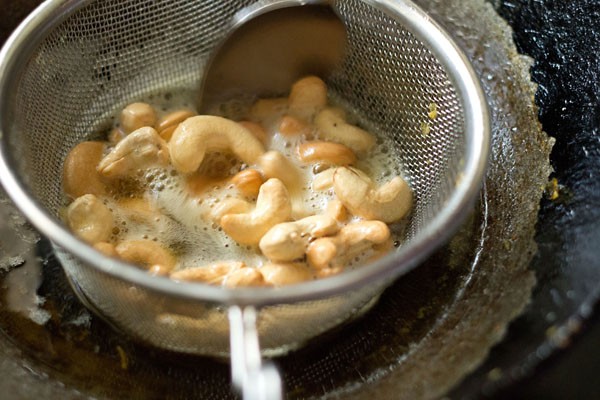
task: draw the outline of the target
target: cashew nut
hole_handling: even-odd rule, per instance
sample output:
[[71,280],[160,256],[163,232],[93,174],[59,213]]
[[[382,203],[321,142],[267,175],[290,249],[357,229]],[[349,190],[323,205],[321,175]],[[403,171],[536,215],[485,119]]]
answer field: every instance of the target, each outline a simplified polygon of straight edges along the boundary
[[166,249],[156,242],[151,240],[132,240],[119,243],[115,249],[119,257],[124,260],[142,267],[154,274],[163,275],[173,270],[176,264],[176,260],[172,254]]
[[268,135],[265,129],[259,124],[255,122],[249,121],[240,121],[238,123],[248,130],[265,146],[268,144],[269,140]]
[[327,191],[333,187],[333,176],[335,172],[336,168],[330,168],[326,170],[315,175],[312,182],[312,191]]
[[244,200],[236,198],[227,198],[215,204],[210,213],[210,219],[215,222],[219,223],[221,219],[224,215],[231,214],[237,214],[248,213],[251,209],[251,204]]
[[127,214],[128,218],[135,222],[142,223],[157,219],[161,217],[160,213],[148,200],[141,198],[123,198],[118,201],[118,209],[123,210]]
[[387,223],[391,223],[399,220],[406,215],[412,206],[412,191],[406,182],[400,177],[395,177],[377,189],[373,181],[357,170],[344,167],[336,168],[333,178],[334,192],[343,205],[354,215],[367,219],[376,219]]
[[72,198],[76,198],[86,194],[103,195],[106,193],[106,188],[96,167],[103,157],[104,147],[104,142],[87,141],[78,144],[70,151],[65,160],[63,167],[63,188],[65,193]]
[[268,151],[261,156],[258,160],[259,166],[266,178],[276,178],[283,182],[288,190],[292,204],[292,215],[295,219],[304,217],[307,213],[304,205],[302,196],[303,178],[299,168],[295,165],[286,157],[281,153],[277,151]]
[[207,151],[230,150],[245,163],[251,165],[264,153],[264,148],[261,142],[253,136],[251,132],[238,123],[221,117],[204,115],[189,118],[177,127],[169,144],[172,164],[179,172],[188,173],[195,171],[201,164]]
[[157,123],[157,127],[156,129],[159,134],[164,140],[169,141],[171,138],[175,130],[180,123],[193,116],[196,115],[193,111],[187,110],[178,110],[170,113],[161,118]]
[[314,279],[314,274],[311,269],[302,264],[282,263],[269,263],[259,268],[259,270],[267,284],[275,286],[282,286],[294,284]]
[[279,179],[273,178],[266,181],[261,187],[258,195],[255,209],[248,213],[240,214],[228,214],[223,216],[220,221],[220,225],[227,234],[239,243],[246,244],[258,244],[263,235],[273,226],[289,219],[291,214],[291,204],[288,192],[284,184]]
[[222,285],[227,274],[245,267],[245,263],[238,261],[223,261],[204,266],[184,269],[172,272],[170,275],[171,280],[183,281],[202,282],[215,285]]
[[117,257],[118,255],[117,253],[114,245],[110,243],[106,242],[97,242],[99,243],[95,243],[93,247],[97,250],[108,256],[113,257]]
[[226,275],[223,281],[223,285],[232,288],[237,287],[256,286],[260,286],[265,284],[264,279],[262,274],[256,268],[245,267],[231,272]]
[[144,127],[153,127],[156,122],[156,113],[152,106],[146,103],[132,103],[124,108],[121,113],[120,119],[121,127],[125,133],[129,133]]
[[280,121],[278,130],[282,135],[290,137],[294,136],[298,136],[302,134],[306,134],[310,133],[311,128],[304,122],[293,116],[285,115]]
[[274,118],[286,111],[288,104],[288,98],[268,98],[266,99],[260,99],[255,102],[252,106],[249,113],[252,120],[267,123]]
[[347,220],[348,214],[346,209],[339,199],[336,198],[328,202],[326,207],[324,213],[325,214],[331,217],[335,220],[339,222],[343,222]]
[[361,221],[347,225],[341,229],[336,236],[320,238],[311,243],[307,250],[307,259],[312,266],[319,269],[342,267],[346,265],[350,260],[365,251],[389,241],[390,233],[388,226],[384,223],[380,221]]
[[308,76],[297,81],[292,86],[288,101],[289,101],[289,113],[304,120],[311,121],[316,113],[322,109],[327,105],[327,87],[324,81],[315,76]]
[[259,243],[259,246],[264,255],[272,261],[292,261],[303,257],[307,247],[313,239],[334,234],[338,232],[339,228],[337,223],[331,216],[325,215],[314,215],[293,222],[281,223],[274,226],[263,236]]
[[256,170],[252,169],[246,169],[241,171],[235,175],[231,178],[231,182],[237,189],[242,195],[249,197],[257,197],[260,187],[264,182],[264,180],[260,172]]
[[297,149],[299,159],[306,164],[322,162],[332,165],[344,166],[354,164],[356,161],[356,156],[350,148],[342,144],[330,142],[318,141],[310,141],[299,145]]
[[315,118],[315,123],[319,130],[321,138],[325,140],[343,144],[347,146],[357,153],[364,153],[370,150],[375,144],[375,137],[371,134],[357,127],[346,122],[343,110],[336,108],[324,108]]
[[102,159],[97,168],[97,169],[103,176],[111,178],[119,178],[127,176],[133,176],[136,171],[159,165],[164,166],[168,165],[169,156],[167,144],[152,127],[143,127],[131,133],[116,145],[112,151]]
[[114,222],[113,216],[110,210],[93,194],[87,194],[78,198],[69,205],[67,209],[67,219],[68,225],[75,235],[92,244],[108,241],[112,233]]

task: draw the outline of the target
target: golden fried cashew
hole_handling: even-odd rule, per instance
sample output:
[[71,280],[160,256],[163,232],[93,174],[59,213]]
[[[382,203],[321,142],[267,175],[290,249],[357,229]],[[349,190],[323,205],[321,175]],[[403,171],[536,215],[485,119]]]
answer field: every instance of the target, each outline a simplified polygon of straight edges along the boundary
[[357,127],[346,122],[343,110],[336,108],[324,108],[315,118],[315,123],[319,131],[321,138],[327,141],[344,144],[357,153],[364,153],[369,151],[375,144],[375,137],[371,134]]
[[269,143],[269,138],[267,133],[265,129],[259,124],[255,122],[249,121],[240,121],[238,123],[248,130],[265,146]]
[[223,231],[240,244],[249,244],[253,245],[258,244],[263,235],[273,226],[279,223],[287,221],[290,217],[291,213],[291,204],[288,192],[284,184],[279,179],[273,178],[266,181],[261,187],[258,195],[255,209],[248,213],[238,214],[228,214],[223,216],[220,221]]
[[130,220],[140,223],[148,222],[153,220],[155,221],[162,216],[159,210],[149,201],[143,198],[123,198],[118,201],[118,208],[124,212]]
[[265,178],[277,178],[285,185],[289,193],[292,204],[292,218],[297,219],[306,216],[307,212],[303,202],[302,191],[304,184],[303,177],[298,167],[291,162],[288,158],[278,151],[268,151],[261,156],[258,160],[258,164]]
[[167,166],[169,159],[168,145],[158,134],[152,127],[143,127],[131,133],[116,145],[111,152],[102,159],[97,168],[102,175],[109,178],[119,178],[136,175],[134,172],[155,166]]
[[226,276],[232,272],[246,267],[245,263],[238,261],[222,261],[200,267],[188,268],[172,272],[171,271],[170,278],[177,281],[202,282],[215,285],[222,285]]
[[179,172],[188,173],[195,171],[201,164],[207,151],[215,151],[230,150],[240,159],[247,164],[252,165],[264,152],[264,148],[261,142],[246,128],[234,121],[216,116],[203,115],[189,118],[178,126],[169,142],[169,146],[172,164]]
[[67,209],[67,219],[68,225],[74,234],[91,244],[108,241],[112,233],[114,225],[113,215],[106,205],[94,195],[87,194],[78,198],[69,205]]
[[257,286],[261,286],[265,284],[265,282],[262,274],[256,268],[245,267],[231,272],[226,275],[223,281],[223,285],[230,288],[238,287]]
[[357,170],[344,167],[336,168],[333,178],[334,191],[337,197],[352,214],[367,219],[376,219],[387,223],[391,223],[399,220],[406,215],[412,206],[412,191],[406,182],[400,177],[395,177],[377,189],[373,181]]
[[149,240],[131,240],[119,243],[115,248],[117,253],[120,258],[126,261],[137,265],[148,270],[153,274],[162,275],[169,273],[176,266],[176,259],[169,251],[155,241]]
[[282,118],[279,124],[279,128],[278,129],[281,134],[288,137],[297,136],[304,134],[307,135],[312,131],[309,125],[295,117],[287,115],[282,117]]
[[304,120],[311,121],[317,112],[324,108],[327,104],[327,87],[324,81],[315,76],[309,76],[299,80],[292,85],[291,91],[288,99],[289,105],[289,113],[292,115]]
[[384,244],[390,240],[390,232],[388,226],[384,223],[380,221],[360,221],[349,224],[342,228],[336,236],[317,239],[308,246],[307,253],[307,259],[312,266],[318,269],[344,267],[355,257],[375,246]]
[[265,181],[262,175],[259,171],[252,169],[246,169],[241,171],[235,175],[231,178],[231,182],[237,189],[242,195],[249,197],[257,197],[260,187]]
[[327,191],[333,187],[333,176],[335,172],[336,168],[330,168],[326,170],[317,174],[313,177],[312,186],[312,191]]
[[219,223],[221,219],[224,215],[231,214],[239,214],[248,213],[252,207],[250,203],[244,200],[231,197],[233,198],[227,198],[215,204],[213,208],[211,209],[209,217],[213,222]]
[[350,148],[342,144],[322,141],[310,141],[299,145],[297,149],[298,157],[302,163],[306,164],[317,163],[325,163],[332,165],[344,166],[354,164],[356,161],[356,156]]
[[156,123],[156,113],[152,106],[146,103],[137,102],[139,103],[133,103],[127,106],[122,110],[120,118],[120,124],[124,133],[130,133],[143,127],[153,127]]
[[99,173],[97,172],[96,168],[103,156],[105,144],[101,142],[91,141],[87,141],[78,144],[70,151],[65,160],[63,167],[63,187],[65,194],[72,198],[76,198],[88,194],[92,194],[100,196],[106,194],[106,188]]
[[292,261],[304,257],[306,249],[310,242],[316,238],[332,235],[339,231],[338,223],[331,216],[325,215],[314,215],[292,222],[281,223],[274,226],[263,236],[259,243],[259,246],[262,252],[269,260],[276,261]]
[[156,125],[156,129],[159,134],[164,140],[169,141],[178,125],[187,119],[197,114],[192,111],[184,109],[172,112],[166,115],[159,120]]
[[314,279],[314,274],[312,270],[306,266],[301,264],[285,263],[268,263],[258,269],[263,277],[266,284],[274,286],[282,286],[294,284]]
[[348,214],[346,209],[339,199],[336,198],[329,201],[325,209],[324,213],[339,222],[345,222],[348,218]]

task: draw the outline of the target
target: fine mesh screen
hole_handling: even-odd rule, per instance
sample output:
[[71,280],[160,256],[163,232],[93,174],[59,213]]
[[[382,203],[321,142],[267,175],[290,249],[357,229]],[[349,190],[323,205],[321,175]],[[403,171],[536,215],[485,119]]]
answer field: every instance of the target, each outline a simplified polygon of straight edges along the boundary
[[[37,200],[57,217],[62,204],[61,175],[64,157],[76,143],[98,135],[110,126],[113,111],[152,92],[197,87],[209,53],[226,33],[229,20],[235,12],[253,1],[198,1],[104,0],[90,2],[52,29],[24,67],[12,99],[14,118],[6,135],[12,146],[13,163]],[[443,207],[459,180],[466,143],[463,109],[451,79],[429,50],[393,17],[359,0],[346,0],[333,3],[348,30],[349,46],[346,60],[327,82],[334,95],[360,112],[364,125],[377,134],[391,136],[396,147],[390,150],[398,155],[416,196],[415,208],[410,222],[409,237],[415,237]],[[206,304],[204,312],[198,315],[198,303],[164,296],[105,275],[64,252],[58,251],[67,271],[98,311],[129,332],[159,346],[183,351],[224,355],[229,350],[226,335],[217,334],[227,332],[227,315],[216,305]],[[273,352],[294,346],[336,325],[364,308],[389,282],[367,286],[352,293],[314,302],[274,306],[262,311],[259,322],[262,343]],[[438,113],[433,119],[429,114],[433,108]]]

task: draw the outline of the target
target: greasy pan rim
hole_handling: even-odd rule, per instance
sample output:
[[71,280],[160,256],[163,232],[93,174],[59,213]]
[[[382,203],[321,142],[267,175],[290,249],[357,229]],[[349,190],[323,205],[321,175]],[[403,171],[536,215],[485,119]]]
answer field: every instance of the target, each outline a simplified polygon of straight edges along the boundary
[[56,244],[86,263],[86,267],[94,268],[115,278],[138,285],[152,291],[189,300],[256,306],[314,300],[340,294],[372,284],[384,286],[396,277],[409,271],[452,235],[472,207],[480,189],[488,161],[490,142],[490,120],[485,97],[476,75],[467,58],[445,31],[412,2],[405,0],[365,0],[366,4],[376,7],[399,21],[418,38],[427,44],[443,66],[456,78],[454,83],[465,111],[465,131],[474,133],[468,138],[462,178],[444,208],[423,231],[407,245],[369,265],[331,278],[302,283],[284,288],[254,288],[226,289],[199,283],[179,283],[166,278],[154,277],[132,265],[103,255],[72,235],[62,224],[29,195],[27,189],[11,169],[4,131],[9,125],[5,119],[9,105],[6,101],[8,94],[18,81],[15,77],[48,32],[78,10],[91,2],[91,0],[47,0],[30,14],[19,26],[6,42],[0,53],[0,181],[15,204],[38,230]]

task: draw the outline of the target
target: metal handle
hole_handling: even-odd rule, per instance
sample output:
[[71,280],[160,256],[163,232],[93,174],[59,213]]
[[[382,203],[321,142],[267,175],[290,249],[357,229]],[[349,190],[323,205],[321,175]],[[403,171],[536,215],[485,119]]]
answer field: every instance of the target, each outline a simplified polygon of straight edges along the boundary
[[257,310],[251,306],[244,307],[231,306],[229,310],[231,361],[232,380],[234,387],[240,391],[244,400],[282,400],[282,386],[279,371],[272,363],[264,363],[261,357],[256,322]]

